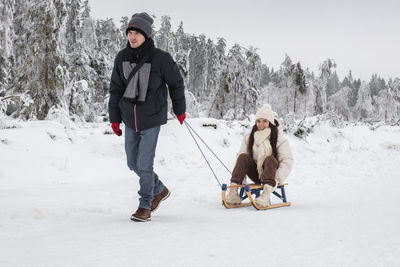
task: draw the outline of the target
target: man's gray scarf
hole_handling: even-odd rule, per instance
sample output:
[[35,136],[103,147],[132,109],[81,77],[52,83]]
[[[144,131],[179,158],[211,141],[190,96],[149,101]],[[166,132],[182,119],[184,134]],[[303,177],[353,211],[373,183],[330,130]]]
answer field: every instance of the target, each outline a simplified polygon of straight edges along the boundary
[[[127,86],[124,94],[124,98],[137,101],[144,102],[147,94],[149,80],[151,68],[151,63],[144,63],[138,70],[134,75]],[[125,79],[128,79],[129,75],[136,65],[136,63],[131,63],[127,61],[122,62],[123,72]]]

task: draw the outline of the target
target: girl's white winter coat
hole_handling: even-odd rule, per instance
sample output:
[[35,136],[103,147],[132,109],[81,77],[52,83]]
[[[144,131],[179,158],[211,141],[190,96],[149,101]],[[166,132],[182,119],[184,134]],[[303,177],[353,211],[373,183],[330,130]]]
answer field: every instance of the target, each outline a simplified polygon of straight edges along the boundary
[[[291,171],[293,166],[293,157],[291,149],[288,141],[283,134],[281,130],[279,130],[278,138],[277,143],[277,149],[279,166],[276,173],[276,180],[280,183],[284,183]],[[243,153],[247,153],[247,146],[249,138],[248,134],[244,139],[242,143],[241,148],[238,154],[239,155]],[[256,145],[254,143],[253,148],[253,158],[256,162],[258,158],[258,150]]]

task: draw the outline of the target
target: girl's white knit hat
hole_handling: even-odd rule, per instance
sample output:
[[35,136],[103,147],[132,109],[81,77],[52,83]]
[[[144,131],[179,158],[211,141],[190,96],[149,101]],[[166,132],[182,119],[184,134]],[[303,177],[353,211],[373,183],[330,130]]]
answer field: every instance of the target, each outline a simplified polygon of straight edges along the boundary
[[260,108],[258,110],[255,117],[256,120],[260,118],[267,119],[271,124],[275,125],[274,118],[274,114],[270,105],[269,104],[265,104]]

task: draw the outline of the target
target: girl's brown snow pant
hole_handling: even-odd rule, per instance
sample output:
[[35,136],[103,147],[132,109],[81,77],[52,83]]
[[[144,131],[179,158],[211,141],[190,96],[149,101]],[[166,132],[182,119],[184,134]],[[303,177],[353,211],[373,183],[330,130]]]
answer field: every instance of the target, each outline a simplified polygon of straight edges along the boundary
[[278,164],[277,160],[272,155],[266,158],[263,164],[263,173],[259,176],[257,169],[257,165],[255,161],[251,158],[249,154],[243,153],[239,155],[236,163],[231,180],[232,184],[233,183],[241,184],[243,181],[246,175],[256,184],[267,184],[273,187],[276,185],[275,177]]

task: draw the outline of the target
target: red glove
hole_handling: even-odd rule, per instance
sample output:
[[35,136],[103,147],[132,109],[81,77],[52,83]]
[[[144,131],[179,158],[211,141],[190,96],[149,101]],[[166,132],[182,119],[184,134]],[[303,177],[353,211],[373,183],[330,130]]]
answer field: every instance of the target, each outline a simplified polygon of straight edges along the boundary
[[122,134],[122,130],[120,130],[120,123],[112,123],[111,126],[112,129],[116,135],[121,136]]
[[177,119],[179,120],[180,124],[184,124],[183,123],[186,117],[186,114],[184,113],[180,115],[177,115]]

